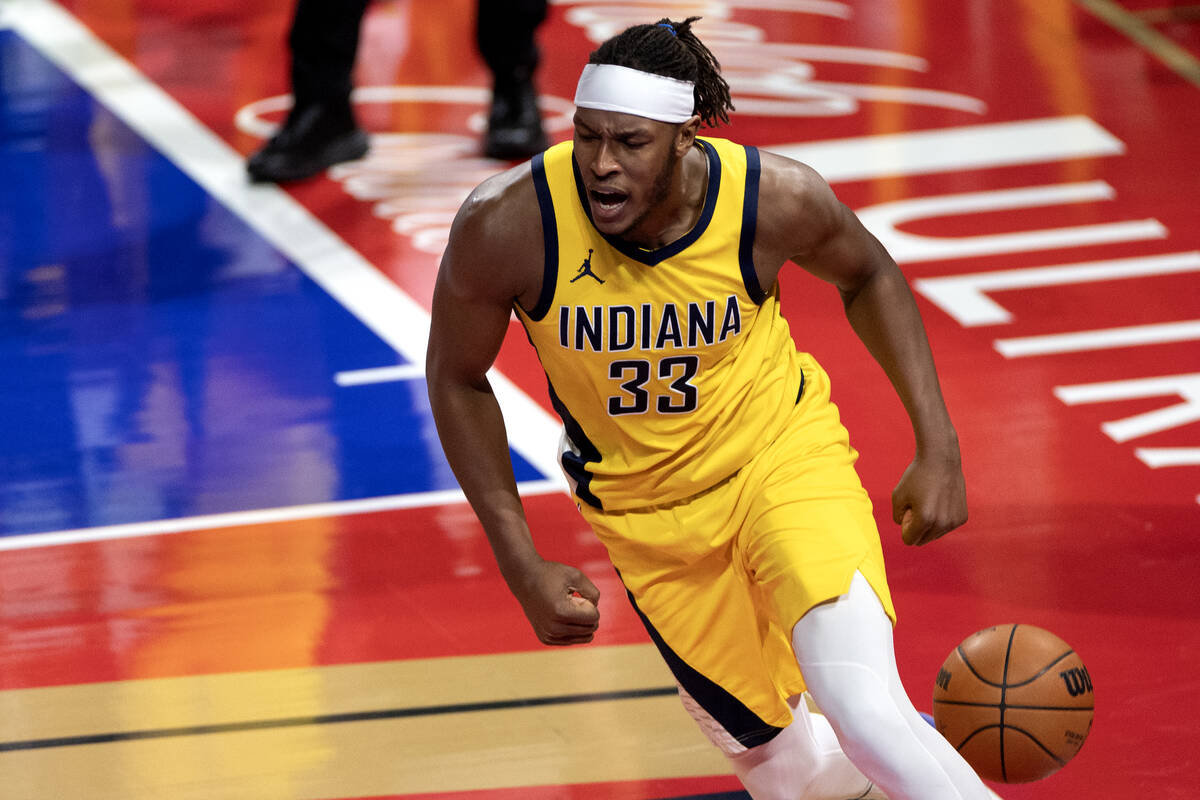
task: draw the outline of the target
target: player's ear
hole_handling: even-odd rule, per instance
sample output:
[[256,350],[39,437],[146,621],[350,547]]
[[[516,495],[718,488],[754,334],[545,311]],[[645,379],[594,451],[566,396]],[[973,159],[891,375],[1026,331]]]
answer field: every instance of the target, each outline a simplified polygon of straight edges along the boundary
[[694,114],[690,119],[680,125],[676,134],[675,145],[677,156],[683,157],[694,144],[700,124],[700,117]]

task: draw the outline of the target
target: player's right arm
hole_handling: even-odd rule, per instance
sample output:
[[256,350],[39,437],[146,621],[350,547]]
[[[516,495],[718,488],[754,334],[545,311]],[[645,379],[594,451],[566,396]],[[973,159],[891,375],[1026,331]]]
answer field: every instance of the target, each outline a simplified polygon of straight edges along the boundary
[[430,400],[441,443],[453,471],[487,535],[502,574],[542,643],[564,645],[590,642],[598,623],[598,590],[578,569],[543,559],[535,547],[516,486],[502,414],[486,374],[495,359],[506,332],[514,299],[533,306],[540,288],[542,267],[541,224],[536,197],[527,165],[497,176],[478,187],[458,211],[440,267],[434,293],[426,369]]

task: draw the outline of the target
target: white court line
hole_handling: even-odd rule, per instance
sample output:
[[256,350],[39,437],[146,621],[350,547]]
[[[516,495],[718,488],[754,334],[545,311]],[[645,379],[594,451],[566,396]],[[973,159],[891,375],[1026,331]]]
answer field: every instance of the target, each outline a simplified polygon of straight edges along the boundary
[[[268,241],[318,285],[422,373],[429,330],[429,313],[284,191],[274,185],[249,185],[242,157],[176,101],[95,36],[73,16],[50,0],[6,0],[0,8],[3,21],[88,91],[109,110]],[[488,377],[506,418],[508,430],[520,432],[520,438],[510,440],[511,447],[563,492],[567,486],[556,461],[561,423],[495,369]]]
[[[430,507],[465,502],[464,493],[456,489],[267,509],[207,515],[4,537],[0,537],[0,551],[26,549],[156,535],[171,534],[292,521],[344,516],[384,511]],[[529,496],[561,493],[561,487],[554,481],[531,481],[517,484],[522,496]]]
[[407,364],[382,367],[345,371],[335,374],[335,383],[339,386],[348,387],[379,383],[420,379],[424,379],[424,369],[417,365]]

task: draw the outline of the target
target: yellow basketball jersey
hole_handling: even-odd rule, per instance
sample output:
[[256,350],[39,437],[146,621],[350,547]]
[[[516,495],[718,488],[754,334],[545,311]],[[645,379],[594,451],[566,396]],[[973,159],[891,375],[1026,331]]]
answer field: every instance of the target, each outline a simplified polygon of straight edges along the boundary
[[659,249],[645,250],[594,228],[569,141],[536,156],[531,165],[541,211],[546,257],[542,291],[535,309],[516,308],[548,377],[552,403],[563,421],[566,435],[562,462],[580,500],[609,511],[669,503],[695,495],[735,473],[780,432],[801,391],[803,377],[786,320],[779,313],[777,292],[760,289],[752,261],[759,169],[758,150],[720,139],[700,138],[698,143],[707,157],[708,183],[701,215],[690,233]]

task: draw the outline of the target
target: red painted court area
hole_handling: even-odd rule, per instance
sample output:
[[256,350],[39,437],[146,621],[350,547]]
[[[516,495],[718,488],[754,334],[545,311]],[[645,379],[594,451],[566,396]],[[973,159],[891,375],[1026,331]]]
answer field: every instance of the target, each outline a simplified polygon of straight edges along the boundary
[[[972,516],[965,528],[926,548],[905,548],[890,514],[890,491],[911,457],[911,428],[885,377],[847,326],[835,290],[798,270],[783,271],[784,306],[798,343],[826,366],[876,509],[900,619],[896,634],[901,674],[919,708],[928,709],[936,670],[952,647],[979,628],[1018,621],[1053,630],[1080,653],[1096,686],[1096,716],[1087,743],[1072,764],[1043,782],[994,788],[1005,800],[1187,798],[1195,793],[1200,644],[1200,240],[1196,154],[1200,144],[1200,16],[1195,5],[1150,0],[926,3],[909,0],[676,3],[557,0],[539,34],[544,56],[537,76],[548,132],[555,142],[570,136],[571,96],[587,52],[629,23],[695,13],[731,84],[737,112],[724,136],[802,159],[818,169],[894,255],[915,289],[962,445]],[[496,571],[483,533],[466,505],[441,498],[402,508],[179,527],[176,532],[0,550],[0,691],[534,651],[540,648]],[[391,0],[373,5],[365,24],[357,78],[362,121],[374,136],[371,156],[287,189],[290,197],[426,310],[449,219],[472,185],[509,165],[481,158],[477,146],[489,79],[472,46],[473,3]],[[81,0],[60,5],[241,157],[256,149],[281,110],[269,100],[286,94],[287,4]],[[607,559],[565,494],[531,494],[526,505],[544,555],[583,568],[603,592],[599,646],[647,642]],[[723,797],[739,788],[733,777],[698,774],[606,783],[572,782],[386,796],[438,799]],[[516,322],[496,366],[547,412],[544,375]],[[411,436],[424,448],[437,447],[418,423]]]

